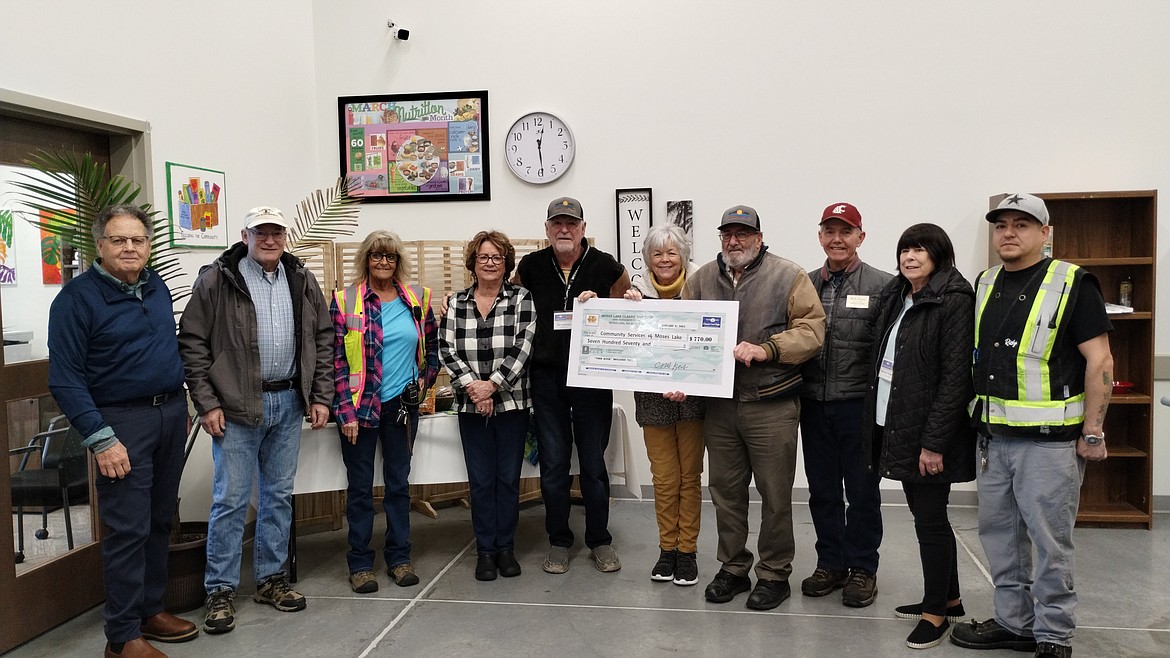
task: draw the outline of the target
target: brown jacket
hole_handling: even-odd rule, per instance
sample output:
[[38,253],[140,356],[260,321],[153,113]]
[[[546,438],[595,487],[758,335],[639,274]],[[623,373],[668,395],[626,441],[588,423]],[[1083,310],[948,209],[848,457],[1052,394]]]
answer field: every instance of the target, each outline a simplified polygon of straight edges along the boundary
[[798,393],[801,385],[800,364],[815,356],[822,345],[825,331],[825,314],[817,293],[805,271],[797,264],[769,252],[763,245],[759,256],[745,268],[738,282],[734,281],[720,254],[715,260],[701,267],[693,277],[689,277],[682,298],[690,300],[726,300],[739,302],[738,339],[763,346],[768,358],[749,367],[737,362],[735,366],[734,398],[743,402],[782,397]]
[[[179,324],[179,345],[185,368],[187,385],[196,410],[200,415],[219,406],[228,420],[254,427],[262,423],[263,407],[255,309],[238,265],[247,256],[245,243],[237,243],[200,272]],[[334,397],[333,364],[334,332],[326,299],[313,274],[293,255],[286,253],[281,257],[288,277],[293,306],[297,348],[297,389],[306,408],[313,402],[330,406]]]

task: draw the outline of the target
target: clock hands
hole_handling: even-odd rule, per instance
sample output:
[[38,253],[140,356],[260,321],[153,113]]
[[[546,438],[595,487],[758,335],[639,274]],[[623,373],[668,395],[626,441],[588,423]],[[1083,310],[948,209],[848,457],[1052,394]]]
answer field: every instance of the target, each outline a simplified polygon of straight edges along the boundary
[[538,158],[540,167],[543,168],[542,147],[543,127],[538,131],[536,140],[538,151]]

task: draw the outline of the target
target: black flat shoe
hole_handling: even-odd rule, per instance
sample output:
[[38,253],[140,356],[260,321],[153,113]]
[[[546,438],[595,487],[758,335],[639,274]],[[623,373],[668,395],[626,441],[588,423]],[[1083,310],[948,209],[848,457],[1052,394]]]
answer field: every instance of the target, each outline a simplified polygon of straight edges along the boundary
[[791,591],[788,581],[758,580],[755,587],[746,601],[746,607],[755,610],[771,610],[790,597]]
[[515,557],[514,552],[510,551],[501,551],[496,555],[496,559],[500,576],[508,578],[521,575],[521,567]]
[[725,570],[721,569],[705,589],[705,600],[716,603],[723,603],[731,601],[736,595],[751,589],[751,582],[748,577],[735,575]]
[[496,555],[492,554],[479,555],[475,571],[475,578],[480,581],[491,581],[496,579],[498,566]]

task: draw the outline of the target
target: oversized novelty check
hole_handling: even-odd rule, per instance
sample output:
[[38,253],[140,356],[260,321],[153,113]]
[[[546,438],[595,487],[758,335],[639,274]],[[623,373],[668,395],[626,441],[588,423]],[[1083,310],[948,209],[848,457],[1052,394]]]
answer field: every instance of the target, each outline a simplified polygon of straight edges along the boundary
[[583,387],[654,392],[682,391],[690,395],[731,398],[733,389],[734,365],[732,351],[736,344],[738,317],[738,301],[713,301],[593,299],[574,305],[567,385]]

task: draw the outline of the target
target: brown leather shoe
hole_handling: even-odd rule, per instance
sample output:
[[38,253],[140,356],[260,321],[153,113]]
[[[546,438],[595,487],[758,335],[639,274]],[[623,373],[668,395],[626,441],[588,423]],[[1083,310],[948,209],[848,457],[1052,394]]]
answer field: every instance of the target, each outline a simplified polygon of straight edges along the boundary
[[140,630],[145,639],[169,643],[185,642],[194,639],[199,633],[198,629],[194,623],[177,617],[166,612],[161,612],[143,621]]
[[111,648],[110,643],[107,642],[104,653],[105,658],[167,658],[166,654],[158,650],[143,638],[140,637],[125,643],[121,653],[114,653]]

